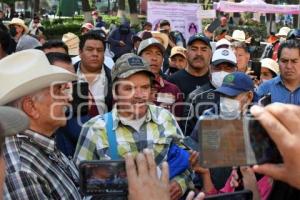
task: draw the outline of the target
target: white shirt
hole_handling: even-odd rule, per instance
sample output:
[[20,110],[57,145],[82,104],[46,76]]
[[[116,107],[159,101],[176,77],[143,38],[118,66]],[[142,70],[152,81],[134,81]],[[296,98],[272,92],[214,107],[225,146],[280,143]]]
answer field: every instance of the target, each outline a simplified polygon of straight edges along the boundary
[[[89,85],[89,89],[92,94],[96,104],[99,114],[104,114],[106,111],[107,110],[105,102],[105,96],[106,96],[108,91],[107,87],[108,81],[105,74],[104,66],[102,66],[102,69],[100,73],[96,77],[91,84],[90,82]],[[87,80],[85,76],[81,71],[80,68],[80,64],[82,63],[79,63],[79,66],[77,72],[78,80],[81,81],[86,81],[87,83]]]

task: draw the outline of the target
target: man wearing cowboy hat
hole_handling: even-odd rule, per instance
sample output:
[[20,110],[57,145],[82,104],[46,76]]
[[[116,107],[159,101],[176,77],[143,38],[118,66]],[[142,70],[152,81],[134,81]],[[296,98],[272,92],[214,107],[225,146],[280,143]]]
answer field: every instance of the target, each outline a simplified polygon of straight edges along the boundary
[[14,39],[17,44],[16,47],[16,51],[19,51],[27,49],[32,49],[38,46],[41,46],[40,42],[36,39],[32,37],[27,34],[29,30],[25,23],[22,19],[17,18],[13,18],[9,23],[9,30],[11,35]]
[[82,199],[77,189],[78,173],[77,169],[73,163],[69,161],[67,157],[59,151],[56,147],[53,135],[56,129],[65,125],[67,120],[65,114],[66,107],[71,99],[68,92],[66,91],[68,84],[65,82],[70,82],[76,79],[75,75],[61,68],[50,64],[47,58],[43,52],[39,50],[25,50],[8,56],[0,61],[0,80],[1,84],[0,91],[0,105],[7,105],[12,106],[21,110],[28,116],[30,124],[28,129],[6,139],[4,147],[4,155],[6,166],[5,191],[5,199]]

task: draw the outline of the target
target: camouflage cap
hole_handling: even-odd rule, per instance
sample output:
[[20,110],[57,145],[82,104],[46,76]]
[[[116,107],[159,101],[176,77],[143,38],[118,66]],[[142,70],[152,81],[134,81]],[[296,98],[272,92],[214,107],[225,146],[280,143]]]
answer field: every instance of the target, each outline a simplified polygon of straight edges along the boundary
[[153,76],[154,78],[154,74],[151,72],[149,64],[142,58],[133,53],[127,53],[118,58],[111,72],[112,76],[112,80],[113,82],[118,78],[126,78],[138,72],[144,71],[145,72],[149,74],[149,76]]

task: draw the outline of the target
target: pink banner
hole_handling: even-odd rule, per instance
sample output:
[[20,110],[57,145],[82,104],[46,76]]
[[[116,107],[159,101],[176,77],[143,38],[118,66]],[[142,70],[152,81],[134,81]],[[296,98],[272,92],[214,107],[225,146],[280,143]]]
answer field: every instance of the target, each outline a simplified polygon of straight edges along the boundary
[[280,5],[268,4],[261,0],[257,0],[253,1],[246,0],[240,3],[237,3],[225,1],[221,1],[218,3],[216,3],[215,8],[220,11],[225,12],[247,12],[268,13],[273,13],[294,14],[300,14],[300,5]]

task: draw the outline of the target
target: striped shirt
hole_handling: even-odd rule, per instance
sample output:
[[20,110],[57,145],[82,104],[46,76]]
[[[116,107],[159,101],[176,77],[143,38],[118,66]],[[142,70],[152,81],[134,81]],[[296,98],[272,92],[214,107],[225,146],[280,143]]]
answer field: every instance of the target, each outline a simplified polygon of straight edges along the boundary
[[[165,109],[153,105],[149,105],[145,121],[141,126],[139,131],[137,131],[132,127],[122,124],[118,115],[116,107],[114,107],[112,111],[113,125],[113,129],[116,134],[117,146],[118,154],[123,158],[127,152],[136,155],[145,148],[152,149],[154,152],[156,162],[159,166],[163,161],[167,160],[167,155],[171,142],[177,142],[183,137],[183,135],[173,115]],[[89,160],[99,160],[110,159],[108,146],[109,147],[104,119],[100,115],[91,119],[91,120],[84,124],[79,138],[74,156],[76,164],[79,165],[80,161]],[[187,170],[182,174],[174,178],[180,185],[184,193],[191,181],[189,171]]]
[[6,164],[6,173],[4,191],[4,199],[54,199],[81,199],[81,196],[78,191],[77,184],[79,179],[78,175],[78,171],[75,165],[63,154],[56,148],[54,138],[48,138],[40,134],[27,129],[25,132],[5,139],[4,153],[4,157]]

